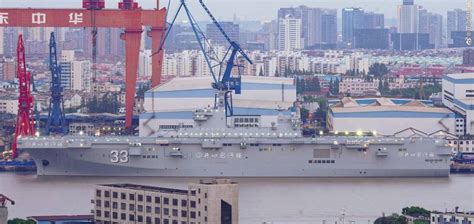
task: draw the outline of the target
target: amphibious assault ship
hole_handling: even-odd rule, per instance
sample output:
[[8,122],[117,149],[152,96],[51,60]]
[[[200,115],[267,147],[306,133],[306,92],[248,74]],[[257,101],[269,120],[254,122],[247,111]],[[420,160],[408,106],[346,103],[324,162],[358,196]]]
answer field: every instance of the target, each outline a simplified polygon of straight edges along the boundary
[[179,127],[175,132],[166,132],[154,137],[123,136],[111,137],[68,136],[62,137],[22,137],[18,142],[19,149],[28,152],[36,163],[38,175],[130,176],[214,177],[422,177],[441,177],[449,175],[449,170],[451,150],[444,140],[439,139],[415,137],[406,138],[367,136],[323,136],[303,137],[300,125],[301,121],[298,113],[286,114],[280,113],[277,120],[268,127],[260,127],[261,118],[257,115],[247,116],[243,115],[227,117],[223,94],[219,94],[217,106],[196,110],[193,117],[194,125]]

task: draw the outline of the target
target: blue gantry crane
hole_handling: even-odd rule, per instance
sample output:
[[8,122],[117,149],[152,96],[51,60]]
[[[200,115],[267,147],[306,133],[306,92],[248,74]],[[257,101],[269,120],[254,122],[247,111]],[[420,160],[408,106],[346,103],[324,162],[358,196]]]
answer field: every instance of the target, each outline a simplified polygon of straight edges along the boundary
[[67,134],[67,127],[65,119],[63,100],[63,89],[61,85],[61,69],[58,64],[57,55],[57,51],[55,37],[54,32],[52,32],[50,38],[50,42],[49,46],[50,56],[49,54],[50,65],[49,65],[52,77],[51,78],[51,83],[50,87],[51,95],[49,107],[48,118],[45,131],[47,136],[52,133],[61,134]]
[[[237,54],[239,54],[248,62],[252,65],[252,61],[236,41],[230,39],[230,38],[202,0],[198,0],[200,4],[211,19],[213,23],[219,30],[228,42],[230,44],[224,57],[220,60],[213,48],[211,47],[206,48],[206,44],[210,45],[209,41],[193,16],[185,0],[180,0],[180,4],[176,13],[170,24],[159,49],[160,52],[181,10],[184,9],[186,15],[193,30],[198,43],[210,72],[213,79],[212,87],[220,92],[224,94],[224,103],[226,111],[226,118],[234,115],[233,111],[232,92],[236,94],[241,94],[241,79],[240,70],[241,66],[237,63]],[[232,73],[235,67],[237,67],[238,74],[234,77]],[[215,104],[219,103],[217,99],[219,93],[217,93],[215,97]],[[218,67],[218,76],[214,70],[216,66]],[[211,61],[216,61],[217,65],[214,66]]]

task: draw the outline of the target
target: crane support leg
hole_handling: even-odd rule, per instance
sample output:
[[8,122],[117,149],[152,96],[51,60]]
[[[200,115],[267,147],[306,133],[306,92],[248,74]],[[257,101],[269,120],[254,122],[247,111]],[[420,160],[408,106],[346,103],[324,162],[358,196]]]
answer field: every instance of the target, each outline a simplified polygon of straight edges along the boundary
[[135,100],[136,87],[139,57],[142,29],[126,29],[122,35],[122,39],[126,40],[125,41],[125,53],[126,51],[125,63],[126,77],[125,81],[126,95],[126,115],[125,128],[131,128],[132,124],[133,112]]
[[152,55],[152,77],[151,84],[152,82],[151,88],[155,87],[160,84],[161,80],[162,67],[163,63],[164,51],[159,49],[162,45],[161,41],[164,34],[166,30],[165,28],[158,28],[152,27],[150,31],[148,31],[148,36],[152,38],[152,52],[160,52]]

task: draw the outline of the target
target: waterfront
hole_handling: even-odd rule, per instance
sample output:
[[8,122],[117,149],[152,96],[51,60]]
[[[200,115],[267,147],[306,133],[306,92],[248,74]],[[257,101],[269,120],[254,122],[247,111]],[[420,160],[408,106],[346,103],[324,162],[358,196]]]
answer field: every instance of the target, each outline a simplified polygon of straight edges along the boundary
[[[468,210],[474,210],[474,175],[451,175],[451,178],[373,178],[369,179],[355,178],[260,178],[233,179],[240,183],[240,199],[239,203],[241,223],[312,223],[324,220],[337,220],[340,216],[342,208],[346,214],[346,221],[354,220],[358,223],[367,223],[383,213],[388,214],[399,212],[404,206],[417,205],[432,209],[442,210],[449,209],[459,206]],[[200,181],[195,178],[143,178],[134,177],[130,178],[66,177],[39,177],[29,174],[0,173],[0,193],[4,193],[16,201],[16,205],[10,207],[10,217],[22,217],[34,215],[81,214],[88,214],[92,208],[91,202],[94,185],[100,183],[130,183],[170,187],[187,188],[187,183]]]

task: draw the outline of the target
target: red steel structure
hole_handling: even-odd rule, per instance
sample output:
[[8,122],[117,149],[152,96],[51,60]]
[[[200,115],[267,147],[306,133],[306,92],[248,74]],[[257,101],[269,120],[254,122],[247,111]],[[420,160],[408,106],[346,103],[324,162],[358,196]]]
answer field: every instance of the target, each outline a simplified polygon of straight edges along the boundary
[[157,1],[157,8],[152,10],[146,10],[142,9],[132,0],[123,0],[119,3],[120,9],[104,9],[105,4],[105,0],[84,0],[82,5],[86,7],[82,9],[13,8],[0,8],[0,27],[94,27],[123,28],[124,32],[120,36],[125,42],[125,76],[126,98],[126,118],[125,127],[130,128],[132,124],[133,109],[135,98],[141,36],[144,27],[149,27],[147,35],[152,38],[152,52],[161,52],[152,56],[152,87],[156,86],[160,83],[163,58],[163,51],[159,51],[160,43],[166,28],[166,8],[159,9],[159,1]]
[[25,50],[22,35],[19,35],[18,43],[17,48],[17,70],[19,85],[18,111],[16,124],[15,129],[15,134],[13,143],[12,148],[12,157],[15,158],[17,157],[17,141],[20,136],[31,136],[35,134],[35,129],[33,107],[33,98],[31,94],[31,73],[27,71],[25,59]]

